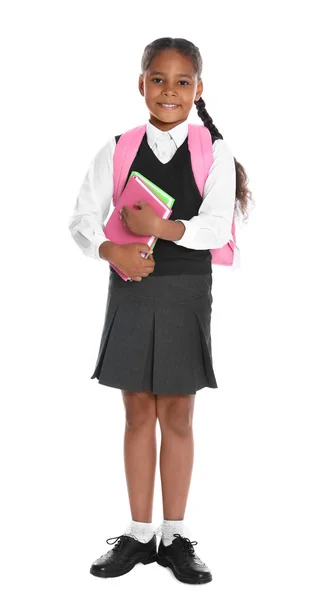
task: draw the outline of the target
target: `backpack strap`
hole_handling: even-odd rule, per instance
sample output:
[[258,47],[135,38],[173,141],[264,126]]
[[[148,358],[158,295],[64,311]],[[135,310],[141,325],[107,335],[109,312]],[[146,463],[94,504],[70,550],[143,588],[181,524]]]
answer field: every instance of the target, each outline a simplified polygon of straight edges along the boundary
[[188,124],[188,146],[191,157],[192,168],[195,180],[201,196],[203,196],[204,188],[207,177],[211,166],[213,162],[213,147],[211,135],[209,130],[207,127],[200,125]]
[[[188,124],[188,147],[190,152],[192,168],[196,183],[202,197],[203,195],[205,183],[209,173],[209,171],[213,163],[213,144],[211,135],[209,130],[207,127],[200,125]],[[235,230],[235,221],[233,217],[231,230],[234,242],[236,241]]]
[[121,135],[117,141],[113,157],[113,204],[116,205],[118,199],[123,189],[126,182],[129,170],[134,160],[146,130],[146,125],[142,125],[127,131]]

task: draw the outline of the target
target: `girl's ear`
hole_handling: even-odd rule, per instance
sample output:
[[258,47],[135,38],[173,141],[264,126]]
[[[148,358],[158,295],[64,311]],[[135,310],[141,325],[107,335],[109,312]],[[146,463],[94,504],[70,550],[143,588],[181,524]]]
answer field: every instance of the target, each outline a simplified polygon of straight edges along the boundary
[[201,79],[198,83],[196,92],[195,101],[198,101],[200,98],[203,92],[203,83]]
[[144,96],[144,78],[142,74],[139,77],[138,87],[141,95]]

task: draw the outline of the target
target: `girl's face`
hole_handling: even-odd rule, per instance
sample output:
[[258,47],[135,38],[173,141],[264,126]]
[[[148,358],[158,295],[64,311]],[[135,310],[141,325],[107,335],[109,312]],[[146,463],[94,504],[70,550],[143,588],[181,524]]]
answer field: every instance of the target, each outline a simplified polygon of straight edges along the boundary
[[[191,60],[175,50],[170,49],[162,51],[155,56],[149,68],[144,75],[140,75],[139,82],[139,91],[144,98],[150,113],[150,122],[159,129],[166,131],[173,128],[187,119],[195,101],[199,99],[203,90],[203,86],[202,81],[197,82],[197,76]],[[173,105],[171,108],[163,106],[166,104]]]

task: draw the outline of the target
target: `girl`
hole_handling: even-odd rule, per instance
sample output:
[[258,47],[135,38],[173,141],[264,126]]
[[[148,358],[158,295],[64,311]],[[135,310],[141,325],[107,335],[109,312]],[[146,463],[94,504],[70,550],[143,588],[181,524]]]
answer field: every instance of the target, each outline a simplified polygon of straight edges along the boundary
[[[134,279],[126,283],[109,264],[109,285],[104,325],[95,369],[91,378],[97,378],[100,384],[120,389],[125,407],[125,428],[124,447],[125,469],[132,521],[122,535],[112,538],[114,547],[92,564],[90,572],[99,577],[116,577],[128,572],[139,562],[169,566],[179,581],[195,584],[212,581],[211,572],[195,553],[194,544],[184,534],[184,518],[193,465],[193,415],[196,392],[205,387],[216,388],[217,384],[212,365],[211,344],[212,274],[210,249],[222,246],[231,239],[231,226],[237,199],[242,214],[246,213],[250,193],[246,186],[247,177],[243,168],[234,158],[205,108],[202,79],[202,59],[198,48],[191,42],[178,38],[159,38],[146,47],[142,59],[139,89],[150,112],[145,134],[129,172],[136,170],[176,198],[170,220],[159,219],[147,203],[138,202],[139,209],[122,208],[120,217],[132,232],[141,235],[151,234],[159,238],[150,259],[143,259],[139,252],[150,249],[144,244],[115,245],[104,236],[102,227],[110,209],[113,192],[113,153],[118,139],[112,138],[96,156],[83,183],[69,227],[74,240],[86,255],[112,263]],[[188,146],[188,116],[194,104],[201,119],[212,135],[214,161],[209,173],[202,198],[194,180]],[[156,424],[158,419],[161,431],[160,466],[164,519],[160,528],[154,530],[152,523],[153,494],[156,463]],[[160,529],[162,533],[158,551],[156,545],[156,534]]]

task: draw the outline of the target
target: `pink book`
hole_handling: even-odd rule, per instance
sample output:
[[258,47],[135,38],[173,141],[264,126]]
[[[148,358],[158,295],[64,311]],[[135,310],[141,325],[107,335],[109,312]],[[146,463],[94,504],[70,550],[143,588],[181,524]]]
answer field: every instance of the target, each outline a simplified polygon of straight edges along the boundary
[[[150,190],[138,176],[131,176],[117,202],[114,210],[104,228],[104,235],[111,241],[119,245],[121,245],[138,242],[147,244],[152,250],[157,240],[156,236],[151,235],[143,236],[134,234],[125,226],[120,218],[119,210],[125,205],[135,208],[134,205],[137,201],[142,200],[150,205],[157,215],[161,218],[168,219],[171,214],[172,210]],[[132,281],[132,279],[124,274],[114,265],[110,263],[114,270],[126,281]],[[149,255],[141,251],[141,255],[145,258]]]

